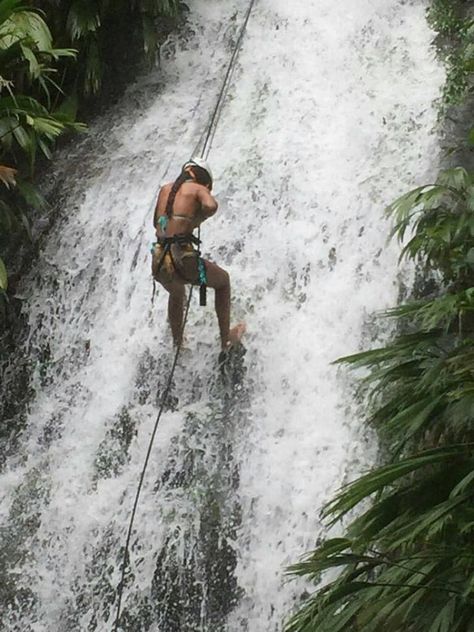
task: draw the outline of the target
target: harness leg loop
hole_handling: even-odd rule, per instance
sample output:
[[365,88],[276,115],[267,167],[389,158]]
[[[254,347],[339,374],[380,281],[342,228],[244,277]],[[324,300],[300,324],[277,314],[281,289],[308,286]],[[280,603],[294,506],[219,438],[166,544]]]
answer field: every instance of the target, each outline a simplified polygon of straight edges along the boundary
[[203,307],[207,305],[207,285],[203,284],[204,285],[200,285],[200,293],[199,291],[200,300],[199,304]]
[[205,265],[203,260],[200,256],[200,252],[198,252],[199,259],[198,260],[198,265],[200,288],[200,306],[207,306],[207,275]]

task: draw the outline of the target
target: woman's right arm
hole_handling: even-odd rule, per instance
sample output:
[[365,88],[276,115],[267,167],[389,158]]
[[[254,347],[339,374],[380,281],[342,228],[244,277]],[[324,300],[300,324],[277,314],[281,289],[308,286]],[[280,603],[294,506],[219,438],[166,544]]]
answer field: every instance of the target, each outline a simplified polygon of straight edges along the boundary
[[211,195],[207,188],[203,186],[199,186],[199,193],[198,195],[201,206],[201,210],[202,214],[205,218],[209,218],[215,214],[218,208],[218,203],[216,199]]

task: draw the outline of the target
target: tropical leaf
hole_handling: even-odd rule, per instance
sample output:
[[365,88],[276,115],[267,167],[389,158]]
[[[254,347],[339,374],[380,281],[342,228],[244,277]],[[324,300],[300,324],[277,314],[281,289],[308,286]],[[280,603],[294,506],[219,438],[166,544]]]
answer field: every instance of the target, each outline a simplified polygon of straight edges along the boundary
[[16,186],[16,178],[17,170],[13,168],[4,165],[0,165],[0,181],[8,188]]
[[37,186],[32,183],[21,178],[17,180],[17,188],[21,196],[26,204],[27,205],[35,209],[46,209],[48,205],[46,200],[39,190]]
[[452,188],[458,191],[466,191],[472,184],[472,176],[462,167],[457,167],[440,172],[437,182],[441,185]]
[[99,29],[101,22],[99,13],[97,11],[97,6],[89,1],[85,0],[74,0],[70,7],[67,18],[67,27],[71,35],[72,40],[78,40],[87,36],[91,33],[95,32]]
[[13,13],[25,10],[25,5],[24,0],[0,0],[0,28],[4,23],[4,22],[10,19]]
[[18,41],[31,41],[39,51],[49,52],[53,48],[52,37],[50,30],[46,23],[37,12],[29,10],[25,10],[12,13],[9,19],[4,22],[0,31],[0,41],[5,48]]
[[4,291],[8,290],[8,276],[6,268],[4,263],[2,259],[0,257],[0,289]]
[[[463,314],[474,311],[474,288],[470,288],[456,293],[448,293],[430,300],[416,301],[387,310],[386,315],[398,318],[408,318],[415,321],[420,327],[422,331],[429,331],[442,326],[448,329],[452,324],[456,320]],[[467,260],[469,260],[470,254],[470,250],[467,255]]]
[[452,597],[440,611],[429,629],[429,632],[451,632],[456,608],[456,598]]
[[38,60],[38,59],[32,50],[27,46],[20,44],[21,49],[23,56],[27,61],[29,65],[29,71],[31,76],[35,79],[39,79],[41,76],[41,65]]
[[378,491],[397,482],[401,478],[420,469],[442,463],[448,463],[453,459],[466,451],[466,445],[459,445],[433,449],[396,463],[387,465],[361,477],[355,482],[350,484],[339,493],[334,500],[329,503],[324,512],[325,517],[331,516],[331,522],[334,523],[347,513],[363,500]]

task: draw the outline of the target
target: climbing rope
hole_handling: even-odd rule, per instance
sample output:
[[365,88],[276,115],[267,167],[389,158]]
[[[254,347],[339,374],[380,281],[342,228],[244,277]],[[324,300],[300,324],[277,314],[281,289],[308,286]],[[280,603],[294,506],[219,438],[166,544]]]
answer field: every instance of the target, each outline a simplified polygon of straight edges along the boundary
[[251,0],[246,13],[245,18],[243,23],[230,60],[228,66],[216,103],[214,110],[211,116],[201,154],[202,158],[207,159],[211,149],[213,140],[221,112],[221,106],[223,105],[237,59],[249,20],[256,0]]
[[[129,550],[136,513],[145,476],[159,423],[161,419],[172,384],[174,375],[182,345],[183,337],[193,293],[193,287],[191,284],[184,314],[183,323],[179,343],[176,350],[167,382],[162,394],[159,410],[150,439],[143,467],[141,472],[129,523],[122,561],[121,578],[117,589],[118,597],[115,620],[113,630],[119,632],[119,624],[126,572],[129,559]],[[222,112],[222,108],[241,46],[249,19],[256,0],[251,0],[230,60],[227,69],[222,86],[218,95],[215,107],[210,118],[201,153],[201,158],[206,158],[209,154],[216,129]],[[200,239],[200,227],[198,237]]]

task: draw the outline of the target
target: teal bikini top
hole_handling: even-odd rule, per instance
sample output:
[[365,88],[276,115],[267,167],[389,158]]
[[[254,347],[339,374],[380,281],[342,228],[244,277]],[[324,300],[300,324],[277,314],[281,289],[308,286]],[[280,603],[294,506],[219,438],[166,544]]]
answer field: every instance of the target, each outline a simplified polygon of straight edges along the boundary
[[[160,229],[163,233],[165,233],[168,226],[169,220],[168,216],[166,214],[164,215],[159,216],[158,220],[158,224]],[[177,218],[178,219],[182,219],[192,223],[193,221],[190,217],[183,215],[175,213],[172,214],[171,219]]]

